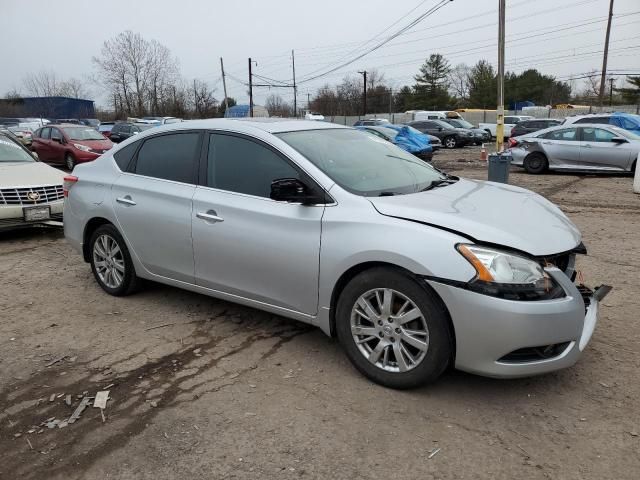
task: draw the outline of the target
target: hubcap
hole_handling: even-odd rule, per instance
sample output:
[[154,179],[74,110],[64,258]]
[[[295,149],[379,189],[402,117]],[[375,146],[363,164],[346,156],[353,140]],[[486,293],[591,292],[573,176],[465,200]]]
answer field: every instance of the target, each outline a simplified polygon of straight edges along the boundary
[[108,234],[103,234],[98,237],[95,242],[93,248],[93,262],[98,276],[105,285],[110,288],[118,288],[124,280],[125,268],[124,258],[121,250],[116,240]]
[[352,310],[350,319],[352,336],[360,352],[366,359],[377,367],[390,372],[406,372],[416,367],[423,361],[428,350],[429,338],[429,333],[425,318],[419,308],[407,297],[401,293],[392,289],[380,288],[367,291],[358,298]]

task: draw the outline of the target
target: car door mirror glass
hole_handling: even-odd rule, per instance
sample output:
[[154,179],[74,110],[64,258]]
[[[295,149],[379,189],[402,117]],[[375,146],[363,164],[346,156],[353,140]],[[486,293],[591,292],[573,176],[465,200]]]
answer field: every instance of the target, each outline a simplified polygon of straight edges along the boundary
[[279,179],[276,179],[271,182],[271,187],[270,198],[274,200],[296,203],[307,204],[311,204],[324,203],[324,198],[314,193],[300,180],[293,178],[283,178]]

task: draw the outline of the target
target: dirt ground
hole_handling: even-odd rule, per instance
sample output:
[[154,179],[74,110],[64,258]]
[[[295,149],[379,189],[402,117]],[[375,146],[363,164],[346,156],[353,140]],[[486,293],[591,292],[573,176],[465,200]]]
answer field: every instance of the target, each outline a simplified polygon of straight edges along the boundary
[[[578,263],[587,284],[609,283],[615,288],[605,300],[594,338],[575,367],[536,378],[500,381],[450,371],[433,386],[411,391],[392,391],[373,384],[354,371],[336,342],[317,330],[294,321],[154,283],[130,298],[113,298],[100,291],[86,263],[68,246],[59,230],[34,230],[0,235],[0,479],[168,479],[187,478],[468,479],[640,479],[640,339],[638,274],[640,270],[640,196],[632,194],[632,177],[553,174],[534,177],[513,169],[510,182],[533,189],[560,205],[582,230],[589,254]],[[485,179],[487,167],[478,161],[478,147],[439,153],[434,163],[457,175]],[[79,403],[78,394],[91,396],[108,386],[111,393],[103,422],[98,408],[88,407],[78,421],[63,428],[40,427],[45,420],[68,418]],[[72,406],[65,404],[66,394],[72,394]]]

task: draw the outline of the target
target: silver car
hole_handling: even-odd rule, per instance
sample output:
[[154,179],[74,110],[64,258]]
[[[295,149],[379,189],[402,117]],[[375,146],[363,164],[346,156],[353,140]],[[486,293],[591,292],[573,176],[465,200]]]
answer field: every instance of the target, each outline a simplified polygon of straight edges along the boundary
[[550,170],[566,170],[620,172],[634,171],[640,151],[640,136],[615,126],[598,124],[564,125],[564,124],[510,139],[508,152],[512,155],[512,165],[522,166],[529,173],[538,174]]
[[574,285],[576,254],[585,253],[579,230],[556,206],[534,193],[518,187],[464,179],[444,174],[394,145],[351,128],[321,122],[284,120],[258,121],[221,119],[185,122],[151,129],[126,141],[93,162],[78,165],[65,181],[64,229],[67,240],[89,262],[97,282],[109,295],[128,295],[138,287],[140,279],[148,279],[261,309],[320,327],[326,334],[337,337],[356,368],[375,382],[394,388],[409,388],[435,380],[448,366],[483,375],[506,378],[539,374],[574,365],[588,343],[596,325],[599,301],[608,289],[591,290]]

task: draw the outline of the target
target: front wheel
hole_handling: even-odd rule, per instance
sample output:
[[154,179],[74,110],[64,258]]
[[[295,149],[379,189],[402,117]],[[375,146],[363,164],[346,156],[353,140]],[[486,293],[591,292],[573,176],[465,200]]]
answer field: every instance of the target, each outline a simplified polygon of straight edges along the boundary
[[139,284],[139,279],[136,274],[129,252],[122,237],[114,226],[110,224],[106,224],[97,228],[93,233],[90,240],[91,256],[90,260],[92,271],[97,282],[104,291],[115,296],[126,296],[136,290]]
[[456,138],[454,136],[450,136],[445,138],[443,142],[446,148],[452,149],[457,147],[458,143]]
[[70,171],[72,171],[75,166],[76,163],[74,157],[69,153],[68,152],[65,156],[65,164],[66,168]]
[[451,357],[451,341],[446,312],[441,302],[432,291],[404,273],[388,268],[376,268],[361,273],[349,282],[339,297],[336,313],[336,328],[338,337],[349,359],[359,371],[373,381],[387,387],[401,389],[412,388],[432,382],[437,379],[446,368]]

